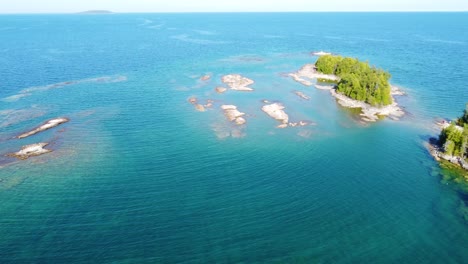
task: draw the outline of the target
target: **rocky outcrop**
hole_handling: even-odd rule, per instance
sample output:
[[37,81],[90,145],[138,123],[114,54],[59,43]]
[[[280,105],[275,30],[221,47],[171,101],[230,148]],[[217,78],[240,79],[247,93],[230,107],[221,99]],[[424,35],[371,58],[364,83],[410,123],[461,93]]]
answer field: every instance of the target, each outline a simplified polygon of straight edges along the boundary
[[306,86],[312,86],[313,84],[311,80],[309,79],[324,79],[332,81],[339,81],[339,77],[338,76],[320,73],[316,70],[316,68],[314,64],[306,64],[298,71],[294,73],[289,73],[288,76],[292,77],[295,81],[300,83]]
[[55,127],[59,125],[70,121],[69,120],[68,118],[57,118],[49,120],[42,125],[28,132],[22,134],[16,137],[19,139],[25,138],[41,132]]
[[287,127],[289,120],[289,116],[284,112],[286,111],[282,110],[286,108],[282,105],[278,103],[274,103],[272,104],[265,105],[262,107],[262,111],[263,111],[271,117],[278,121],[279,121],[283,124],[278,126],[281,128]]
[[229,86],[231,90],[242,91],[251,91],[255,90],[247,86],[254,84],[253,83],[255,82],[253,80],[249,79],[238,74],[231,74],[222,77],[222,82]]
[[223,110],[226,117],[229,121],[234,122],[238,125],[242,125],[246,123],[246,120],[242,117],[246,114],[245,113],[238,111],[237,106],[233,105],[222,105],[221,108]]
[[35,144],[34,144],[23,146],[21,150],[17,152],[13,153],[7,154],[7,156],[14,157],[23,160],[27,159],[34,156],[37,156],[51,152],[53,151],[51,150],[43,148],[49,144],[47,143],[37,143]]

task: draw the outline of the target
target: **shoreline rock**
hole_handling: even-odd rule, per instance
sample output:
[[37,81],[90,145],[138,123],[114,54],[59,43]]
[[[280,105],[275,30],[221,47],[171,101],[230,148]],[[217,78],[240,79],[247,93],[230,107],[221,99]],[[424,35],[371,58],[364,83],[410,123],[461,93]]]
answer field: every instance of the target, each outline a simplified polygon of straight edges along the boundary
[[33,144],[27,145],[22,147],[20,151],[13,153],[7,154],[7,156],[17,158],[21,160],[24,160],[34,156],[37,156],[51,152],[53,151],[51,150],[43,148],[49,144],[50,143],[35,143],[37,144]]
[[400,87],[394,86],[392,85],[391,88],[391,95],[394,96],[403,96],[408,95],[403,91],[399,88]]
[[320,56],[331,55],[333,54],[328,52],[322,51],[316,51],[311,53],[313,54],[311,55],[316,56]]
[[385,116],[390,118],[394,120],[399,120],[400,117],[404,116],[405,112],[399,107],[397,103],[393,99],[393,103],[387,106],[379,107],[372,106],[366,103],[361,101],[355,100],[337,92],[335,89],[331,89],[330,92],[332,96],[336,98],[338,103],[342,106],[348,108],[361,108],[361,112],[360,117],[361,115],[363,121],[368,122],[374,122],[378,120],[380,116]]
[[312,81],[308,80],[307,79],[324,79],[332,81],[339,81],[340,77],[333,75],[318,73],[314,64],[306,64],[298,71],[294,73],[289,73],[288,76],[292,77],[295,81],[300,83],[306,86],[311,86],[313,85]]
[[334,89],[334,86],[330,85],[319,85],[317,84],[313,86],[316,88],[322,90],[329,90]]
[[434,158],[437,162],[438,161],[444,160],[453,164],[459,166],[463,169],[468,171],[468,162],[467,162],[461,157],[448,155],[443,152],[443,149],[441,145],[440,147],[439,141],[435,138],[431,138],[427,144],[426,147],[428,148],[429,152]]
[[19,139],[25,138],[36,134],[55,127],[59,126],[59,125],[70,121],[69,120],[68,118],[57,118],[46,121],[43,125],[42,125],[28,132],[22,134],[16,137]]
[[255,90],[247,86],[254,84],[254,81],[248,78],[242,76],[238,74],[229,74],[231,75],[226,75],[222,77],[222,82],[229,86],[231,90],[242,91],[253,91]]

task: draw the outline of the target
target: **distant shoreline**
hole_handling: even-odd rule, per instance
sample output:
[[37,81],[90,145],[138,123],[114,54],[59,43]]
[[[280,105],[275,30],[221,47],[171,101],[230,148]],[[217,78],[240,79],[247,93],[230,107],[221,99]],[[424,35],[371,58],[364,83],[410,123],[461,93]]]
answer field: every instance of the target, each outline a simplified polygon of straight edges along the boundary
[[[460,13],[468,13],[468,10],[443,10],[435,11],[413,10],[411,11],[286,11],[288,12],[280,11],[214,11],[173,11],[151,12],[111,12],[111,14],[296,14],[300,13],[305,14],[372,14],[399,14],[414,13],[427,14]],[[82,14],[87,11],[82,12],[39,12],[35,13],[23,12],[14,12],[4,13],[0,12],[0,15],[63,15]]]
[[87,10],[89,11],[85,11],[76,13],[77,14],[115,14],[111,11],[107,10]]

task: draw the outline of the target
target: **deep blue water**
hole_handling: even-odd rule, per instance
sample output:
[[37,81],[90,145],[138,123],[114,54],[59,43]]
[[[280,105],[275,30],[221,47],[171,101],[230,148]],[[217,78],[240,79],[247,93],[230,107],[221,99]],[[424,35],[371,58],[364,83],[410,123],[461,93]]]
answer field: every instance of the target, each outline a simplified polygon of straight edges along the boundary
[[[462,263],[468,261],[468,224],[459,213],[467,198],[449,182],[441,182],[440,170],[422,145],[427,137],[438,133],[432,124],[436,117],[454,118],[460,115],[468,99],[468,13],[335,13],[243,14],[219,14],[21,15],[0,15],[0,137],[2,156],[32,142],[50,142],[55,152],[17,163],[3,156],[0,175],[0,263],[87,263],[91,260],[101,263],[251,263],[262,262],[285,263],[396,263]],[[339,107],[327,92],[303,86],[282,75],[316,60],[309,52],[323,50],[359,58],[391,72],[392,82],[408,92],[398,100],[408,113],[401,121],[384,120],[367,126],[360,125],[351,113]],[[260,111],[262,99],[281,101],[292,119],[313,121],[317,125],[303,128],[275,129],[277,123]],[[254,92],[217,94],[213,89],[221,84],[220,77],[230,73],[239,73],[255,80]],[[68,116],[72,122],[20,141],[10,138],[56,116]],[[240,131],[228,125],[220,109],[220,104],[235,104],[248,115],[246,127]],[[196,112],[186,100],[191,97],[215,100],[215,107],[207,112]],[[243,133],[241,138],[219,138],[219,131]],[[293,94],[295,89],[313,97],[305,102]],[[213,76],[207,83],[198,79],[205,73]]]

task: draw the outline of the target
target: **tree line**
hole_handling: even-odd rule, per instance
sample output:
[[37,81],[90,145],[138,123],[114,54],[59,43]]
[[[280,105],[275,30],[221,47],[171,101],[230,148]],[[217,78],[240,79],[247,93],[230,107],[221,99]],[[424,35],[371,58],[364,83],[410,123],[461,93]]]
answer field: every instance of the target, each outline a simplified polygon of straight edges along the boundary
[[389,81],[391,75],[387,72],[369,65],[369,63],[360,61],[358,59],[333,55],[320,56],[315,65],[318,71],[325,74],[333,74],[341,78],[336,87],[337,91],[353,99],[366,102],[367,103],[374,106],[384,106],[392,103],[391,88]]
[[443,129],[439,137],[439,142],[443,147],[445,154],[460,157],[467,158],[468,138],[468,103],[465,109],[463,115],[455,121],[450,124],[447,128]]

